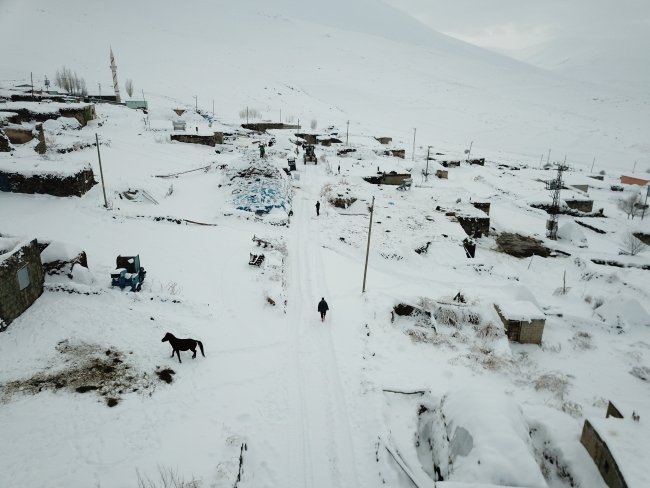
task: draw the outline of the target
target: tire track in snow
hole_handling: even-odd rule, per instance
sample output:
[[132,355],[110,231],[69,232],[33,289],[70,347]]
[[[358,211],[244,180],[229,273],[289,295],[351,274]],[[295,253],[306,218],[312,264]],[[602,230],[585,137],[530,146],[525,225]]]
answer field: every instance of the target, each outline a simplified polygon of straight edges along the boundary
[[319,169],[315,168],[311,171],[303,171],[303,194],[300,199],[294,199],[294,212],[298,217],[293,230],[290,248],[291,256],[290,333],[292,378],[289,383],[289,395],[292,431],[289,437],[289,486],[297,488],[310,487],[341,487],[358,486],[354,454],[343,390],[340,383],[329,323],[321,324],[315,307],[322,296],[327,295],[327,291],[318,236],[319,226],[312,221],[310,204],[304,202],[317,199],[318,189],[309,184],[312,179],[311,172]]

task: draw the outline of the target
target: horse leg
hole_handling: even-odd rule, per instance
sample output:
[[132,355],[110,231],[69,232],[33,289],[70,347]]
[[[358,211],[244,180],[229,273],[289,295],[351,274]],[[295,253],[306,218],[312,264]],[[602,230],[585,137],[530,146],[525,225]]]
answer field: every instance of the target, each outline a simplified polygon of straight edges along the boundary
[[192,359],[195,359],[196,357],[197,352],[196,350],[196,346],[192,347],[191,349],[193,353]]
[[175,351],[178,357],[179,361],[179,363],[182,363],[180,356],[180,350],[178,349]]

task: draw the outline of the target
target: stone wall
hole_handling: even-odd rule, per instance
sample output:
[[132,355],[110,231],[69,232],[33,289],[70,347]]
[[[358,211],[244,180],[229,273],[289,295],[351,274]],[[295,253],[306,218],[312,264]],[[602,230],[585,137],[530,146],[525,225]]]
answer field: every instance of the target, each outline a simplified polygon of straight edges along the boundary
[[402,185],[404,179],[408,179],[411,178],[411,174],[399,174],[392,172],[387,174],[385,173],[380,176],[370,177],[364,177],[364,180],[368,182],[373,184],[392,185]]
[[249,124],[242,124],[242,128],[263,132],[267,130],[295,129],[301,128],[297,125],[292,125],[281,123],[251,123]]
[[0,171],[0,176],[4,176],[9,181],[9,191],[16,193],[39,194],[46,194],[63,197],[74,196],[81,196],[91,189],[97,183],[94,178],[92,168],[88,167],[71,176],[65,177],[47,174],[39,175],[25,175],[18,173],[9,173]]
[[42,112],[32,111],[27,108],[13,108],[10,110],[18,115],[15,117],[16,123],[29,122],[33,121],[40,122],[44,122],[48,120],[55,120],[61,117],[71,117],[77,119],[82,126],[86,126],[87,122],[96,118],[95,105],[89,105],[77,106],[71,105],[59,109],[55,108],[48,112]]
[[588,213],[593,212],[593,200],[564,200],[569,208],[583,212]]
[[585,420],[581,437],[581,443],[594,461],[604,481],[609,488],[627,488],[628,486],[614,458],[607,445],[596,431],[588,420]]
[[483,235],[489,235],[490,225],[490,221],[489,217],[475,217],[456,215],[456,217],[459,223],[468,236],[479,238]]
[[3,129],[0,129],[0,152],[9,152],[13,150],[13,148],[8,137],[6,135]]
[[521,322],[521,328],[519,340],[519,343],[526,344],[541,344],[542,340],[545,323],[545,319],[536,319],[529,322]]
[[483,211],[485,214],[489,215],[490,211],[490,203],[488,202],[484,203],[478,202],[472,202],[472,205],[479,210]]
[[437,170],[436,173],[435,173],[438,178],[443,179],[448,179],[448,171],[446,170]]
[[215,147],[215,136],[213,135],[208,136],[206,135],[182,134],[171,134],[170,137],[172,141],[177,141],[185,143],[189,143],[205,145]]
[[[44,278],[37,240],[35,239],[9,257],[0,262],[0,318],[8,325],[30,307],[38,297],[42,294]],[[25,289],[20,290],[17,272],[27,265],[30,283]]]

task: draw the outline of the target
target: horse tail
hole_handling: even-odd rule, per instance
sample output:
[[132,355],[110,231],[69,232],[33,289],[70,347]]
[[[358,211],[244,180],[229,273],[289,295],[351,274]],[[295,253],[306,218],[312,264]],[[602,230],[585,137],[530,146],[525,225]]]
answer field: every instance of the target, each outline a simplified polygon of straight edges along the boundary
[[205,357],[203,345],[201,341],[197,340],[196,342],[198,343],[200,349],[203,356],[204,357]]

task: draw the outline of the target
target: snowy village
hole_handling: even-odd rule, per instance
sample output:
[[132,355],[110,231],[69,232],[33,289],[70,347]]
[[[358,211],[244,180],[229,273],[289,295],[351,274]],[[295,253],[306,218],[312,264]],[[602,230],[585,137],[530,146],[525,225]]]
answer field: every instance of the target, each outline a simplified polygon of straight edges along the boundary
[[650,189],[650,78],[579,76],[578,51],[553,69],[511,57],[438,32],[411,16],[398,0],[224,2],[90,4],[67,0],[57,7],[44,0],[0,2],[0,331],[0,487],[205,488],[321,487],[488,488],[647,488],[650,484]]

